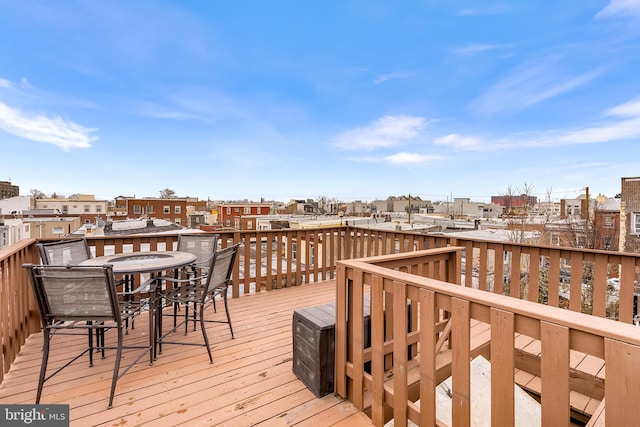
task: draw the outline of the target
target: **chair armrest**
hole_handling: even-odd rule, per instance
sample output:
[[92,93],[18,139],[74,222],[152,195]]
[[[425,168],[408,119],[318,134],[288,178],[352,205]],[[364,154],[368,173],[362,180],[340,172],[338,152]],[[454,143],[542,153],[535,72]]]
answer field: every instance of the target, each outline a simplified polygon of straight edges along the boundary
[[206,279],[207,275],[203,274],[198,276],[182,279],[166,276],[158,276],[154,279],[158,281],[158,282],[163,281],[164,281],[176,284],[189,283],[191,283],[195,281],[200,280]]
[[156,290],[158,277],[154,277],[149,279],[142,283],[135,289],[128,292],[123,292],[117,293],[120,295],[131,295],[145,291],[148,293],[154,293]]

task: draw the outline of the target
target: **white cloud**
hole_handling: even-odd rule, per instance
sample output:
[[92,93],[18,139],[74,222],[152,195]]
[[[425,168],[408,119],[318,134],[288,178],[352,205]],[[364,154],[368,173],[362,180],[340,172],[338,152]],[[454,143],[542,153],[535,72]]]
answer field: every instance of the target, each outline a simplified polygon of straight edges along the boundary
[[416,153],[401,152],[385,157],[384,160],[396,164],[411,164],[422,163],[439,160],[443,158],[442,156],[432,155],[427,155]]
[[499,139],[495,139],[490,143],[471,136],[462,136],[458,134],[451,134],[436,139],[434,143],[440,145],[448,145],[460,149],[470,151],[492,151],[506,149],[546,147],[554,147],[571,145],[592,144],[622,141],[640,137],[640,97],[612,108],[605,112],[605,116],[614,118],[607,123],[584,127],[580,129],[558,129],[510,135]]
[[6,132],[24,138],[39,142],[48,143],[55,145],[63,149],[78,148],[85,148],[90,147],[92,142],[98,139],[96,137],[88,135],[97,129],[88,129],[71,121],[66,121],[57,116],[53,117],[48,117],[36,114],[25,113],[18,109],[12,108],[1,102],[0,103],[0,128]]
[[389,80],[396,79],[400,79],[410,77],[414,75],[414,73],[406,72],[391,72],[393,73],[382,74],[378,75],[374,80],[374,84],[380,84]]
[[464,137],[458,134],[450,134],[445,136],[437,138],[434,142],[434,144],[439,145],[446,145],[461,149],[471,149],[482,146],[479,139],[472,137]]
[[600,68],[579,74],[572,74],[564,73],[558,69],[559,65],[554,57],[521,66],[505,78],[492,86],[473,103],[472,107],[478,113],[491,115],[504,111],[518,111],[543,101],[560,95],[593,80],[602,74],[604,70]]
[[595,17],[606,17],[620,15],[626,16],[633,15],[640,15],[640,0],[611,0],[608,5],[603,8]]
[[472,56],[476,54],[488,51],[505,49],[512,47],[509,45],[499,45],[483,44],[478,43],[452,49],[452,53],[462,56]]
[[470,8],[464,9],[459,12],[459,15],[466,16],[481,16],[503,14],[508,11],[507,7],[503,4],[498,3],[493,5],[489,5],[482,8]]
[[620,105],[608,110],[607,115],[613,116],[630,117],[640,117],[640,98],[636,98],[636,99]]
[[333,143],[336,147],[347,150],[364,150],[369,151],[381,148],[386,148],[401,145],[421,135],[427,125],[427,121],[424,117],[406,116],[384,116],[368,126],[357,128],[346,131],[334,138]]

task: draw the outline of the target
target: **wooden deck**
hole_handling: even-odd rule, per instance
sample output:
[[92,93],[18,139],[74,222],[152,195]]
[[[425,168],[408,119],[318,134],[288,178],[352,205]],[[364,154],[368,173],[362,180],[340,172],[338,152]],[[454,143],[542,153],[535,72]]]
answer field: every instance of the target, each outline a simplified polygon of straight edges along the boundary
[[[105,360],[98,358],[90,369],[86,357],[79,360],[45,384],[41,404],[70,404],[71,426],[135,426],[152,424],[156,426],[197,425],[263,426],[306,425],[368,426],[373,424],[366,415],[356,410],[351,403],[332,394],[317,399],[292,372],[292,314],[295,309],[335,301],[335,282],[330,281],[237,298],[229,301],[235,336],[232,340],[227,324],[210,324],[208,330],[214,357],[214,364],[210,365],[204,347],[167,345],[152,367],[144,358],[118,381],[113,409],[106,410],[113,363],[114,351],[109,351]],[[0,387],[0,404],[34,404],[41,357],[42,333],[30,336]],[[53,340],[50,367],[58,365],[62,357],[86,347],[86,338],[59,336]],[[145,316],[137,319],[136,328],[126,338],[128,342],[147,342]],[[202,337],[199,331],[191,332],[183,339],[200,343]],[[138,350],[130,350],[124,357],[124,362]],[[220,309],[214,316],[225,317]]]
[[[113,409],[106,410],[112,369],[114,352],[110,351],[104,360],[97,357],[94,367],[89,368],[87,358],[83,358],[45,384],[41,403],[70,404],[71,426],[135,426],[152,424],[156,426],[193,425],[265,426],[306,425],[371,426],[371,420],[347,401],[332,394],[317,399],[292,372],[292,318],[294,309],[335,301],[335,281],[328,281],[252,295],[230,300],[229,304],[236,338],[232,340],[227,324],[209,324],[208,330],[214,357],[214,364],[210,365],[204,347],[167,345],[152,367],[145,357],[118,381]],[[0,404],[34,404],[41,357],[42,333],[32,334],[0,387]],[[576,384],[601,398],[604,375],[601,360],[592,360],[572,351],[571,366]],[[49,372],[68,356],[86,347],[86,337],[54,337]],[[519,335],[516,340],[521,366],[532,372],[539,371],[539,341]],[[572,405],[575,412],[584,414],[586,420],[596,409],[600,401],[572,391]],[[539,378],[518,368],[515,379],[522,387],[533,393],[539,393]],[[127,343],[147,343],[146,316],[136,320],[136,327],[126,338]],[[473,328],[472,340],[487,341],[490,330],[485,324],[483,328]],[[200,331],[190,331],[187,336],[176,332],[175,338],[196,342],[202,342]],[[218,313],[209,312],[212,318],[225,318],[220,305]],[[123,364],[138,352],[134,350],[125,354]],[[165,331],[171,319],[165,318]]]

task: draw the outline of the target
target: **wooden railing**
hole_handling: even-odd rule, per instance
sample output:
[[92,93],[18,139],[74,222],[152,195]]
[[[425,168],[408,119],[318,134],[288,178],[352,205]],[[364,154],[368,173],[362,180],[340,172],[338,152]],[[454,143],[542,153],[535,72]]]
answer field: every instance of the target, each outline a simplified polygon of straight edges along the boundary
[[[640,254],[528,244],[456,238],[446,235],[427,235],[409,232],[389,232],[351,227],[344,233],[351,238],[345,240],[345,255],[342,259],[352,259],[377,255],[409,252],[423,249],[456,246],[462,247],[461,281],[464,286],[571,310],[631,323],[634,315],[638,313],[636,298],[640,293]],[[608,278],[619,278],[619,285],[608,285]]]
[[18,242],[10,247],[0,250],[0,344],[2,348],[0,376],[0,384],[29,335],[40,330],[40,321],[36,306],[30,288],[27,276],[22,267],[22,263],[33,262],[38,258],[33,239]]
[[[370,412],[373,423],[380,426],[393,417],[396,426],[406,426],[409,420],[419,425],[436,425],[436,388],[450,373],[452,377],[451,400],[453,426],[471,426],[471,360],[480,353],[491,360],[490,425],[515,425],[514,391],[517,353],[515,338],[519,335],[539,340],[541,351],[538,369],[541,383],[541,425],[569,426],[571,381],[570,351],[582,353],[603,361],[605,374],[604,395],[606,402],[605,420],[607,425],[634,425],[640,417],[640,406],[636,403],[640,390],[640,335],[636,326],[480,290],[458,286],[457,274],[462,248],[451,247],[396,255],[342,261],[338,262],[336,329],[336,392],[353,402],[356,407]],[[485,346],[473,340],[472,325],[489,325]],[[365,299],[370,299],[370,328],[365,327],[364,309]]]
[[[265,231],[221,232],[222,247],[242,243],[239,260],[233,270],[232,297],[255,292],[268,291],[336,278],[336,267],[339,260],[412,252],[429,248],[442,248],[455,245],[464,247],[456,276],[437,276],[442,280],[460,283],[469,288],[473,287],[532,300],[543,299],[551,305],[565,307],[573,311],[584,311],[602,317],[610,317],[630,324],[634,313],[634,281],[640,270],[640,255],[509,243],[500,243],[468,239],[456,239],[446,235],[427,235],[415,232],[383,231],[347,226],[312,229],[292,229]],[[39,330],[37,310],[31,297],[28,279],[20,265],[26,262],[39,262],[34,238],[17,243],[0,251],[0,340],[2,351],[0,383],[29,333]],[[177,242],[177,234],[151,234],[130,236],[87,237],[95,256],[136,251],[159,250],[173,250]],[[620,282],[619,310],[609,310],[606,279],[608,274],[619,274]],[[567,269],[567,264],[578,265],[582,268]],[[569,283],[569,293],[563,287],[563,281]],[[582,283],[586,284],[588,292],[582,292]],[[529,277],[539,278],[530,283]]]

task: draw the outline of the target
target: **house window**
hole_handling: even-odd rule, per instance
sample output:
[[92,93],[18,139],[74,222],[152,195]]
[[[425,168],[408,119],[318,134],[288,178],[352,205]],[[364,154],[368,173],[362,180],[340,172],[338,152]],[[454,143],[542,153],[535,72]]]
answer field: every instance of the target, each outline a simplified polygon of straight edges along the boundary
[[68,205],[62,205],[62,212],[64,213],[68,213]]
[[163,213],[165,214],[169,214],[170,212],[170,206],[166,205],[163,208]]
[[176,214],[180,214],[181,212],[181,206],[175,206],[174,209],[174,213]]
[[25,225],[25,232],[27,232],[28,234],[29,230],[29,225],[27,225],[29,224]]
[[640,234],[640,213],[633,213],[632,216],[632,233],[635,234]]
[[95,208],[96,212],[98,213],[102,212],[101,205],[96,205]]
[[614,228],[614,221],[613,217],[609,216],[605,216],[604,221],[604,227],[609,229]]
[[252,228],[253,230],[253,221],[249,220],[248,222],[247,220],[247,229],[251,230]]
[[251,208],[249,207],[244,207],[244,214],[246,215],[251,214]]
[[174,218],[174,223],[179,224],[177,225],[181,225],[181,219],[179,218]]
[[147,212],[148,214],[152,214],[154,212],[153,205],[147,205]]
[[229,227],[230,227],[231,224],[229,219],[227,219],[225,223],[226,226]]
[[90,205],[84,205],[83,207],[84,213],[89,213],[90,211]]
[[64,227],[60,226],[55,226],[52,231],[54,235],[55,234],[64,234]]
[[297,259],[297,243],[292,243],[292,259]]
[[234,210],[234,212],[239,212],[239,207],[235,207]]
[[139,205],[135,205],[134,204],[133,209],[134,214],[141,214],[141,206]]
[[551,237],[551,245],[558,246],[560,246],[560,238],[558,234],[552,234]]
[[226,209],[226,213],[229,214],[231,214],[231,207],[227,207]]

